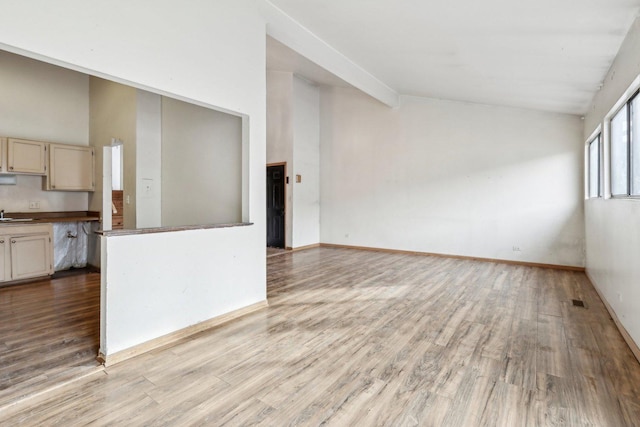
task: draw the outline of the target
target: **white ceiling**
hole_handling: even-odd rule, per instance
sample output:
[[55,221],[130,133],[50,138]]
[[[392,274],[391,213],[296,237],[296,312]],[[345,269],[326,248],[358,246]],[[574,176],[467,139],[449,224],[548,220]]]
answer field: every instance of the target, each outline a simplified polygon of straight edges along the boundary
[[[278,8],[358,65],[401,94],[501,105],[575,114],[584,114],[611,64],[628,30],[640,10],[640,0],[439,0],[269,0]],[[332,84],[315,65],[274,40],[270,40],[268,47],[268,68],[288,70],[324,84]]]

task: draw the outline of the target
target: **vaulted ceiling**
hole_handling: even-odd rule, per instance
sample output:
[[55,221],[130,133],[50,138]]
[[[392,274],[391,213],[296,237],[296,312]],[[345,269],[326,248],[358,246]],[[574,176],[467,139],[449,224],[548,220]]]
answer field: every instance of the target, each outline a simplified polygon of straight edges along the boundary
[[[640,10],[640,0],[446,0],[270,0],[272,4],[358,65],[400,94],[518,107],[574,114],[584,114],[610,66],[625,36]],[[270,40],[268,67],[275,69],[287,68],[307,78],[329,84],[332,79],[303,58],[295,58],[295,53]]]

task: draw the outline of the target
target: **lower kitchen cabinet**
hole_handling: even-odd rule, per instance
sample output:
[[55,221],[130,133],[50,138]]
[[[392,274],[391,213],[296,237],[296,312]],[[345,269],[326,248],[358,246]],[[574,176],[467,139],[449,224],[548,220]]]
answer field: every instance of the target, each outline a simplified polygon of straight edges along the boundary
[[52,256],[53,252],[52,241],[52,224],[38,224],[36,225],[0,225],[0,254],[2,258],[0,265],[0,282],[16,281],[53,274],[53,267]]

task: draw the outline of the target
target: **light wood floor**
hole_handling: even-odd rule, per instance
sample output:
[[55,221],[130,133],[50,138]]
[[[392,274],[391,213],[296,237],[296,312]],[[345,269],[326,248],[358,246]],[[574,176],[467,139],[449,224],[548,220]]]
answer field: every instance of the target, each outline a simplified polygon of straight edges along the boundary
[[284,249],[280,248],[267,247],[267,257],[275,256],[280,255],[286,254],[288,252]]
[[100,274],[93,273],[65,277],[0,288],[0,408],[16,400],[48,389],[53,386],[72,379],[99,366],[96,359],[99,343]]
[[[631,426],[640,424],[640,367],[619,334],[585,275],[581,273],[462,260],[341,249],[319,248],[268,258],[268,290],[270,307],[167,348],[132,359],[32,400],[29,404],[0,414],[0,425],[290,425],[544,426],[549,425]],[[586,308],[572,307],[571,299],[584,300]]]

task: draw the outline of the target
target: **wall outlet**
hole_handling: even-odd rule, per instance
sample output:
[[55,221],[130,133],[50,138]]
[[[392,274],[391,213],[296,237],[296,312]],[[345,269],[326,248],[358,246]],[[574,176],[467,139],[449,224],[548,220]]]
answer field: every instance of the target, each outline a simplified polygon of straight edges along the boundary
[[129,205],[130,203],[130,195],[127,195],[126,198],[126,204]]
[[513,246],[512,249],[514,252],[521,252],[521,251],[520,247],[516,246]]
[[29,201],[29,209],[40,209],[40,201]]

